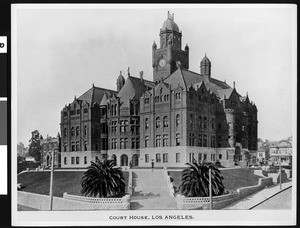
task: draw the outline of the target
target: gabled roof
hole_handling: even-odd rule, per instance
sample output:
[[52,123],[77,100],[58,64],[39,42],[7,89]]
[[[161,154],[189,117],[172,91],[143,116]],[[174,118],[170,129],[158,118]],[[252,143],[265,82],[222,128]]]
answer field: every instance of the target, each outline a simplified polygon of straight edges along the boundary
[[78,100],[85,101],[92,105],[92,104],[97,103],[99,106],[101,102],[104,94],[107,93],[108,95],[117,94],[117,92],[115,91],[102,88],[93,86],[92,88],[91,88],[79,97]]
[[232,88],[228,88],[230,89],[225,89],[217,90],[217,96],[222,99],[224,99],[224,95],[227,100],[231,95],[234,89]]
[[125,83],[122,88],[118,94],[118,96],[123,104],[122,103],[122,107],[126,107],[129,106],[129,100],[138,99],[140,98],[145,91],[147,91],[147,86],[152,88],[153,87],[155,86],[155,83],[139,78],[131,76],[128,76],[128,77],[125,82]]
[[200,74],[184,69],[181,69],[179,67],[176,71],[166,78],[165,78],[164,82],[170,84],[172,89],[178,85],[186,89],[190,87],[192,85],[198,84],[200,86],[203,81],[206,87],[206,88],[210,90],[216,94],[218,90],[227,89],[231,89],[231,87],[224,82],[218,80],[210,77],[209,80],[204,80],[204,76]]

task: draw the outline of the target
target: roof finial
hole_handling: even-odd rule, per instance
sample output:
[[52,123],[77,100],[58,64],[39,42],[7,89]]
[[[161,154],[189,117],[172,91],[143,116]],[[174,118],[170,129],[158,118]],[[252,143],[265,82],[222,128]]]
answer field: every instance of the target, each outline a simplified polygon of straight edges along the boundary
[[74,95],[74,100],[76,100],[76,95]]
[[233,86],[235,89],[235,81],[233,81]]
[[92,83],[92,87],[94,87],[94,83]]
[[128,76],[130,76],[130,67],[128,67],[127,72],[128,72]]
[[168,18],[167,19],[175,20],[174,19],[174,13],[172,14],[170,14],[169,10],[168,13]]
[[122,71],[120,71],[120,75],[122,75]]
[[205,56],[206,58],[206,54],[207,54],[205,51]]
[[246,96],[248,97],[248,92],[246,92]]

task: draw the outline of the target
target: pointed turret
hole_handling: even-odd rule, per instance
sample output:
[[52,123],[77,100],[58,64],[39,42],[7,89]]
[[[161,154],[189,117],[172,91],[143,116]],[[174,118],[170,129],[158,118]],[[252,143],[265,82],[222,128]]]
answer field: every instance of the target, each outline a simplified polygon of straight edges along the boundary
[[201,75],[210,77],[211,75],[211,63],[209,59],[207,57],[205,53],[205,57],[202,60],[200,64],[201,74]]
[[123,76],[122,77],[122,73],[120,70],[120,75],[118,76],[117,83],[117,91],[119,92],[122,88],[125,83],[125,80]]

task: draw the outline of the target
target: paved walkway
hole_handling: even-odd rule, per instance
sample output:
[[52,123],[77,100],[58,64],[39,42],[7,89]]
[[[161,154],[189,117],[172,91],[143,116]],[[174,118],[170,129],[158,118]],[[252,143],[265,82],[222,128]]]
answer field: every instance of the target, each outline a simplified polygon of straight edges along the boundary
[[279,184],[277,184],[274,186],[269,187],[262,190],[241,200],[240,201],[229,206],[223,209],[234,210],[238,210],[240,209],[247,210],[251,209],[257,205],[271,197],[280,192],[285,190],[286,189],[291,187],[292,186],[292,182],[290,180],[289,182],[283,183],[282,186],[282,190],[280,190],[280,188]]
[[177,209],[176,199],[170,195],[166,180],[164,175],[163,170],[153,170],[153,172],[150,170],[133,170],[133,190],[134,188],[133,194],[131,198],[131,210],[172,210]]

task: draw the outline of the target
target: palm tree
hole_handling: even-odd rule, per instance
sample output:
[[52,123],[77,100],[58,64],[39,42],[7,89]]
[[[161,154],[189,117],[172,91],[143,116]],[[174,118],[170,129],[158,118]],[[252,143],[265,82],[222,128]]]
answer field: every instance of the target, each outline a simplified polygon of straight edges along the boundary
[[222,181],[223,178],[219,170],[216,165],[210,162],[203,161],[199,163],[194,162],[192,163],[187,163],[188,167],[183,170],[181,174],[181,184],[179,188],[181,192],[181,194],[187,197],[209,197],[209,169],[211,169],[212,194],[214,196],[222,195],[226,191]]
[[121,197],[125,195],[125,182],[121,168],[114,167],[114,160],[106,160],[102,162],[100,160],[96,160],[96,162],[92,162],[88,169],[84,174],[81,185],[83,186],[81,191],[82,195],[86,196],[103,198],[110,197]]

